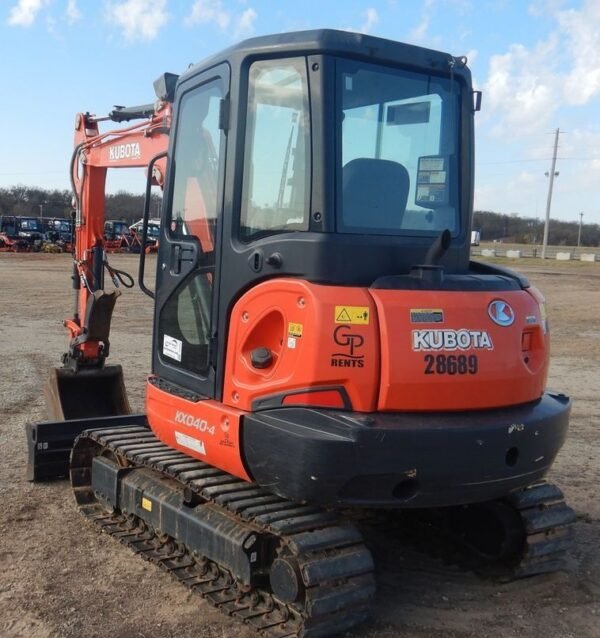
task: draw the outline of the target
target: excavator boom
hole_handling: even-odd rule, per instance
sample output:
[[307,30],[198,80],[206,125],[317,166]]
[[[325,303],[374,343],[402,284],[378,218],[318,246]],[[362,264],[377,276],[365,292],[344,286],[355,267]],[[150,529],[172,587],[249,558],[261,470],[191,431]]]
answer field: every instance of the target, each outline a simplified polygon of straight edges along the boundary
[[[104,364],[110,350],[110,327],[113,310],[122,286],[131,287],[134,283],[130,276],[111,267],[108,261],[104,226],[105,218],[105,187],[107,170],[117,168],[147,167],[152,157],[166,152],[170,131],[172,106],[169,98],[174,76],[166,74],[158,80],[157,102],[139,107],[118,107],[105,117],[98,117],[85,113],[78,113],[75,120],[74,150],[70,170],[75,210],[75,241],[73,257],[73,285],[75,296],[75,313],[63,321],[69,335],[69,347],[63,358],[63,366],[52,371],[45,389],[50,418],[58,420],[126,414],[130,412],[121,366]],[[162,188],[167,164],[163,160],[155,163],[151,177],[152,183]],[[122,128],[100,132],[99,123],[105,121],[120,123],[141,120]],[[107,274],[115,286],[112,292],[105,291],[105,278]]]

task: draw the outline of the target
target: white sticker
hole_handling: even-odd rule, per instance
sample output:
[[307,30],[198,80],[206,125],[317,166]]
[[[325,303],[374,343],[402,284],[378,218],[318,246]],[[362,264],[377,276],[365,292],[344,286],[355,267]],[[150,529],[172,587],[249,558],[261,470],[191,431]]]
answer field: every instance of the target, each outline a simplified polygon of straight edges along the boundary
[[164,334],[163,341],[163,353],[164,355],[181,362],[182,348],[182,341]]
[[185,447],[195,451],[203,455],[207,455],[203,441],[196,439],[185,434],[177,431],[175,431],[175,436],[177,443]]
[[288,337],[287,342],[287,347],[291,349],[295,349],[296,347],[296,338],[292,337]]

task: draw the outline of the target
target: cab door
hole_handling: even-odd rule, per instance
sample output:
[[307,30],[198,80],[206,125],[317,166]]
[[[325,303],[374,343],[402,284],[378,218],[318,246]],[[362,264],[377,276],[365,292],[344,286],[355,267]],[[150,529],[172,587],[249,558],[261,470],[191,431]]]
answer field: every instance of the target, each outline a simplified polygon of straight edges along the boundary
[[153,354],[153,372],[161,379],[203,396],[214,397],[215,371],[213,363],[213,336],[217,325],[218,293],[218,266],[220,254],[226,136],[222,126],[223,104],[229,89],[228,66],[223,65],[192,78],[179,87],[175,110],[175,126],[172,135],[169,170],[161,223],[161,235],[158,255]]

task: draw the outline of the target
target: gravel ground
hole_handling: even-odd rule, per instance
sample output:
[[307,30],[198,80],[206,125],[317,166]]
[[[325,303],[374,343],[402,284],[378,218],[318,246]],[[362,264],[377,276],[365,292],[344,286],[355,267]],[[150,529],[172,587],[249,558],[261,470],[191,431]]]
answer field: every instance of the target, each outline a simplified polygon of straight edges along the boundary
[[[49,368],[57,364],[67,342],[61,323],[72,307],[69,257],[62,255],[0,254],[0,347],[3,363],[0,373],[0,504],[0,637],[221,638],[248,638],[253,633],[218,612],[155,567],[140,560],[127,549],[101,533],[77,513],[67,482],[32,485],[25,480],[26,450],[24,424],[44,419],[44,403],[41,387]],[[391,638],[402,637],[459,638],[524,636],[552,638],[600,637],[600,503],[596,493],[600,480],[600,438],[596,435],[600,413],[600,265],[577,266],[527,266],[529,277],[547,296],[553,336],[553,358],[549,385],[571,395],[574,400],[570,436],[549,477],[560,485],[577,514],[576,545],[568,558],[566,572],[505,584],[483,580],[388,542],[378,553],[378,595],[373,621],[345,635],[354,638]],[[142,410],[145,375],[150,363],[152,309],[150,300],[138,291],[127,291],[118,303],[113,322],[112,360],[123,364],[133,410]],[[133,256],[114,256],[111,263],[132,272],[138,264]]]

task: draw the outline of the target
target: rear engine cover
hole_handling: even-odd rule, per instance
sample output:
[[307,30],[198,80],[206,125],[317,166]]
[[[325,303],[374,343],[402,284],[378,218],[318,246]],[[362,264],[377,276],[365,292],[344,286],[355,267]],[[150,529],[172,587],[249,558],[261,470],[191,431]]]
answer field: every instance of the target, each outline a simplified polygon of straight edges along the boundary
[[536,291],[407,291],[370,289],[377,307],[381,347],[381,377],[378,411],[441,411],[492,408],[519,404],[538,399],[544,392],[548,363],[548,341],[546,326]]

